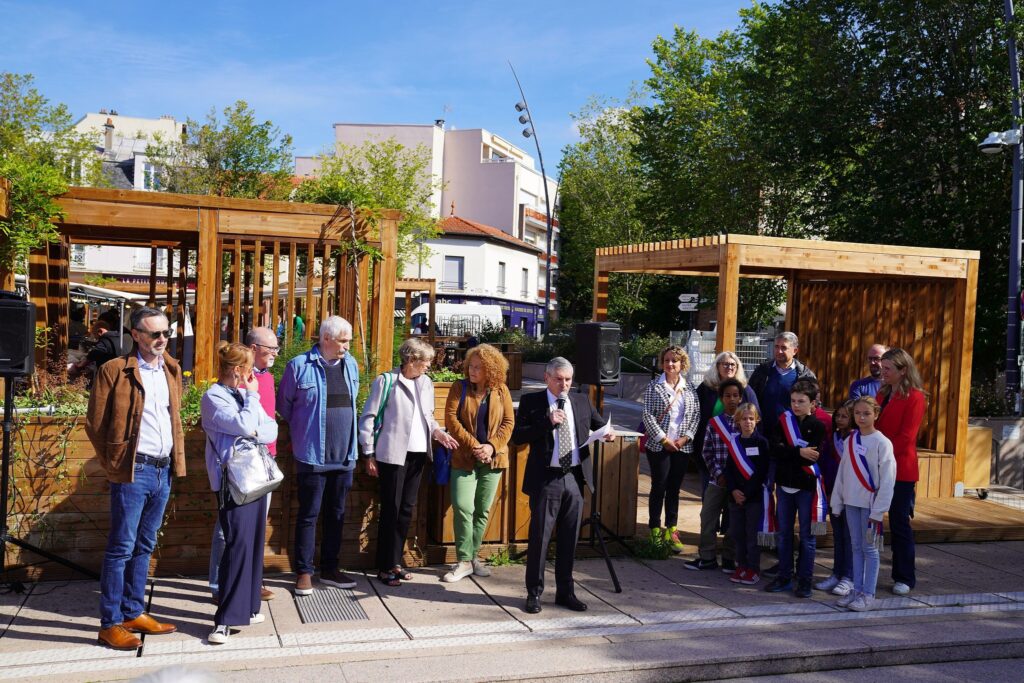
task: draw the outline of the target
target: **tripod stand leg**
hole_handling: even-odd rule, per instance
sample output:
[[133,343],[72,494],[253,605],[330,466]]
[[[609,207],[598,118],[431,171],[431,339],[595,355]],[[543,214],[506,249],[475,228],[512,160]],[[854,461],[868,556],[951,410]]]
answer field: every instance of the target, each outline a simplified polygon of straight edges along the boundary
[[605,543],[602,531],[602,524],[600,520],[600,513],[592,512],[590,518],[584,521],[584,525],[590,524],[592,534],[591,541],[596,537],[600,551],[606,563],[613,585],[615,593],[622,593],[622,589]]
[[49,560],[63,565],[85,576],[99,580],[99,574],[82,566],[48,551],[37,547],[12,536],[5,531],[0,538],[0,545],[9,543],[39,555]]

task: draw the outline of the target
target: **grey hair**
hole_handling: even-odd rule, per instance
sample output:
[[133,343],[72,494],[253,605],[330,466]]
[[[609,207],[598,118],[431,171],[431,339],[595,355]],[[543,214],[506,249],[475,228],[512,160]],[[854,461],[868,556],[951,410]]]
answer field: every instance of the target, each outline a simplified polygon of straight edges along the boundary
[[545,366],[545,374],[554,376],[555,371],[567,369],[572,373],[574,370],[572,365],[566,358],[558,356],[551,359]]
[[141,330],[140,325],[143,320],[152,317],[163,317],[166,321],[168,319],[165,313],[155,308],[145,306],[137,309],[132,312],[130,318],[131,329],[137,330]]
[[261,338],[266,339],[272,338],[276,340],[276,333],[270,327],[255,327],[250,329],[245,338],[245,344],[249,346],[259,344]]
[[432,361],[435,356],[435,350],[429,343],[417,338],[409,338],[402,343],[399,349],[399,355],[403,366],[416,361]]
[[739,381],[746,387],[748,383],[745,371],[743,364],[735,353],[728,351],[723,351],[717,355],[712,363],[704,375],[703,384],[715,389],[720,385],[721,379],[717,369],[718,363],[724,360],[731,360],[737,364],[737,371],[734,379]]
[[335,315],[325,318],[320,326],[319,333],[319,339],[321,342],[329,339],[335,339],[344,332],[352,333],[352,326],[347,320],[340,316]]
[[795,348],[799,348],[799,340],[796,334],[790,331],[785,331],[776,335],[774,342],[783,341]]

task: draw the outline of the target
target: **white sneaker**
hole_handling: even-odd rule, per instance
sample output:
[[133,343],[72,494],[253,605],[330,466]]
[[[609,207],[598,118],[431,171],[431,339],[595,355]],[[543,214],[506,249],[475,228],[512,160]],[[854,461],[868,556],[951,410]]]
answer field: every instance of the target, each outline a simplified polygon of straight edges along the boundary
[[472,560],[473,574],[479,577],[487,577],[491,576],[491,569],[487,564],[477,559]]
[[840,577],[833,574],[821,581],[817,582],[814,586],[815,589],[821,591],[830,591],[840,583]]
[[208,643],[213,644],[222,644],[226,643],[230,635],[230,628],[226,625],[219,625],[208,635]]
[[854,601],[849,605],[849,609],[859,612],[869,611],[873,608],[875,599],[874,597],[861,592]]
[[266,616],[260,612],[255,614],[251,614],[249,622],[249,625],[256,625],[262,623],[266,620]]
[[842,578],[831,591],[832,594],[839,596],[844,596],[848,595],[852,592],[854,587],[853,583],[850,579]]
[[892,593],[899,596],[903,596],[908,595],[911,591],[910,585],[900,582],[896,582],[892,588]]
[[843,608],[849,608],[859,595],[856,591],[851,590],[848,594],[839,598],[836,602],[836,606]]
[[473,564],[470,562],[460,562],[453,566],[452,570],[445,574],[443,578],[443,582],[453,583],[473,574],[474,570]]

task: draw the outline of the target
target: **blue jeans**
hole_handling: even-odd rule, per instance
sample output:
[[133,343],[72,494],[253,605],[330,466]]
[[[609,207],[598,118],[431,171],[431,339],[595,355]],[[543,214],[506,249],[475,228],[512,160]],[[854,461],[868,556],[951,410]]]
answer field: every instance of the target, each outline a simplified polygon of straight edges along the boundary
[[853,577],[852,571],[853,561],[851,543],[851,536],[848,530],[845,511],[839,515],[835,515],[830,510],[829,514],[833,532],[833,575],[841,579],[849,579]]
[[879,551],[876,546],[867,544],[865,540],[870,512],[870,509],[853,506],[846,506],[844,513],[847,521],[852,549],[854,590],[874,597],[876,588],[880,562]]
[[295,560],[297,574],[314,574],[313,560],[316,541],[316,527],[322,508],[324,509],[322,528],[320,563],[320,572],[337,570],[338,566],[347,496],[352,486],[354,471],[297,472],[297,493],[299,508],[296,519],[295,540]]
[[110,483],[110,513],[111,525],[100,577],[100,612],[101,628],[107,628],[138,617],[144,610],[144,601],[151,554],[155,547],[171,487],[170,467],[158,468],[152,465],[135,464],[133,483]]
[[889,511],[889,520],[891,536],[890,544],[892,549],[892,578],[894,582],[901,582],[912,588],[916,586],[915,565],[915,543],[910,521],[915,501],[915,482],[896,481]]
[[799,514],[800,530],[799,534],[800,548],[797,570],[797,579],[811,579],[813,575],[813,566],[815,559],[816,539],[811,532],[811,515],[814,492],[801,490],[796,493],[788,493],[780,486],[776,486],[776,494],[777,498],[776,509],[778,521],[777,544],[780,564],[778,578],[783,581],[790,580],[793,574],[793,532],[796,515]]

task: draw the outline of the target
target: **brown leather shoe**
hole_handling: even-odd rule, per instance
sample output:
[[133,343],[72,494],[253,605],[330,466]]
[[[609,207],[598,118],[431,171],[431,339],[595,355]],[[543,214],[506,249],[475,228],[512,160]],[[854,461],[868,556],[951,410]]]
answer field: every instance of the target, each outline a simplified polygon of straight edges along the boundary
[[158,635],[172,633],[176,631],[176,626],[165,623],[161,623],[157,621],[147,613],[144,612],[134,619],[124,622],[122,626],[129,631],[143,633],[149,635]]
[[261,600],[266,601],[271,600],[275,598],[275,594],[270,590],[265,587],[261,587]]
[[98,642],[116,650],[137,650],[142,644],[140,639],[125,629],[123,625],[119,624],[100,630],[98,636]]

